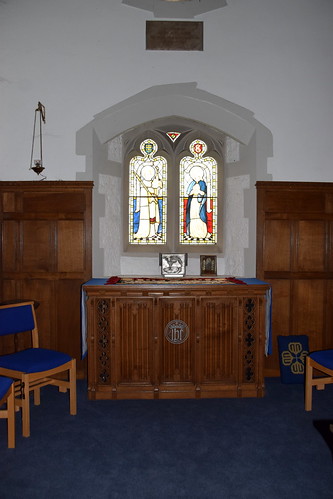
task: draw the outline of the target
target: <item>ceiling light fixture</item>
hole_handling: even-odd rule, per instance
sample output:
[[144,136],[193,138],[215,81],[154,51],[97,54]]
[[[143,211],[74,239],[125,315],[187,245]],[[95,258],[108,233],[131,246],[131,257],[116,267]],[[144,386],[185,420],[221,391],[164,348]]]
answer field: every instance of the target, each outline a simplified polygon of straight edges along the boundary
[[[45,106],[38,102],[38,106],[35,110],[33,130],[32,145],[31,154],[30,169],[34,171],[38,175],[40,175],[44,169],[43,162],[43,156],[42,133],[42,123],[46,124],[45,123]],[[39,136],[39,151],[36,151],[36,155],[37,159],[34,159],[35,147],[35,138]],[[36,135],[36,121],[39,134],[38,132]],[[43,181],[46,177],[42,175],[42,179]]]

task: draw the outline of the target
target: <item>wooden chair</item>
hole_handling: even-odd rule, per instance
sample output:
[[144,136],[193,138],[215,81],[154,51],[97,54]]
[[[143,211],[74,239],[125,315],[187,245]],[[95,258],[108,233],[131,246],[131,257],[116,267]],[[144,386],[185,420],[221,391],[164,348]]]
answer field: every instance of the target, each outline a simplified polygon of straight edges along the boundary
[[15,415],[14,392],[14,380],[6,377],[0,376],[0,407],[6,403],[6,409],[0,409],[0,419],[7,419],[7,432],[8,448],[15,448]]
[[62,393],[69,390],[70,400],[70,414],[75,415],[77,411],[76,392],[76,361],[67,354],[52,350],[39,348],[39,339],[33,300],[28,302],[0,306],[0,335],[18,334],[30,331],[32,339],[32,348],[0,356],[0,374],[15,379],[15,406],[22,409],[22,432],[25,437],[30,436],[30,392],[33,392],[35,405],[40,405],[40,388],[47,385],[56,385]]
[[[333,349],[329,350],[316,351],[309,354],[306,359],[305,389],[305,411],[312,411],[312,389],[314,385],[319,390],[323,390],[326,384],[333,383]],[[320,372],[324,376],[315,377],[314,374],[314,369]]]

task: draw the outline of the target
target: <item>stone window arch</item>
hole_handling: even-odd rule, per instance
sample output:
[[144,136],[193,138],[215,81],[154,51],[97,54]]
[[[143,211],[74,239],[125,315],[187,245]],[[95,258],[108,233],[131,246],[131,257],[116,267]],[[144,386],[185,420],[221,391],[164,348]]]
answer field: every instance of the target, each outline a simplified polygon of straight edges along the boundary
[[[140,253],[149,251],[199,253],[213,253],[222,252],[223,244],[223,160],[226,141],[224,134],[211,130],[207,127],[178,118],[166,118],[145,129],[135,129],[122,137],[125,147],[123,181],[123,208],[124,212],[123,227],[129,228],[123,231],[124,252]],[[208,179],[208,174],[205,173],[206,196],[208,200],[199,195],[202,220],[197,221],[203,229],[195,231],[193,222],[191,232],[185,218],[190,216],[190,208],[187,209],[187,216],[182,209],[182,205],[187,203],[187,198],[194,198],[186,195],[186,185],[182,197],[180,193],[180,170],[183,164],[189,170],[194,164],[199,170],[200,160],[207,167],[213,165],[215,172],[215,179]],[[156,154],[152,153],[147,162],[147,171],[153,172],[155,158],[160,170],[165,163],[167,190],[167,198],[162,200],[162,190],[159,191],[160,199],[146,198],[147,186],[151,188],[153,180],[146,181],[137,179],[137,173],[132,171],[131,165],[137,164],[137,171],[141,171],[145,156],[140,149],[151,140],[155,144]],[[142,209],[142,213],[150,211],[150,226],[147,218],[142,217],[143,221],[140,229],[137,213],[133,208],[137,191],[148,201]],[[196,156],[190,146],[196,141],[205,144],[205,151]],[[171,138],[171,132],[175,132],[176,136]],[[179,198],[186,196],[186,201]]]
[[[219,274],[254,276],[256,271],[256,180],[267,181],[273,179],[268,171],[268,158],[273,156],[273,140],[271,132],[256,120],[252,111],[198,88],[196,82],[167,84],[150,87],[128,98],[99,113],[88,123],[77,131],[76,146],[77,154],[85,156],[85,171],[78,171],[76,178],[81,181],[94,180],[93,211],[93,276],[121,274],[134,274],[140,267],[140,275],[154,275],[160,272],[155,251],[134,254],[123,251],[123,228],[127,226],[127,218],[122,219],[121,227],[117,221],[122,215],[122,205],[113,201],[122,192],[123,152],[129,149],[127,140],[134,140],[131,131],[135,130],[135,136],[149,128],[153,128],[167,117],[177,118],[177,124],[190,124],[194,128],[199,125],[203,132],[209,126],[209,135],[218,141],[223,133],[225,137],[223,175],[224,198],[223,203],[223,252],[217,255]],[[187,275],[197,275],[199,267],[198,263],[199,255],[188,258]]]

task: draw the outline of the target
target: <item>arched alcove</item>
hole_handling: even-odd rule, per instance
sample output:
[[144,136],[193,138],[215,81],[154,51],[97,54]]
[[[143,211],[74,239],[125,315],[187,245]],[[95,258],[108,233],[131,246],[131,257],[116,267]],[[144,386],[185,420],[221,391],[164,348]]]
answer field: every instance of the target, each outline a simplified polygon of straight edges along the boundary
[[[255,184],[257,180],[272,180],[267,171],[267,160],[272,154],[272,134],[256,120],[252,112],[217,96],[197,88],[196,83],[183,83],[154,86],[135,95],[115,105],[96,115],[93,120],[77,132],[77,153],[86,157],[86,171],[77,174],[78,180],[93,180],[95,184],[93,210],[93,276],[127,273],[154,274],[159,273],[158,260],[154,254],[128,255],[124,254],[122,248],[122,231],[123,227],[121,214],[122,170],[122,137],[127,136],[133,131],[169,123],[185,124],[208,130],[217,137],[221,135],[228,138],[231,152],[227,154],[224,167],[224,252],[218,255],[218,272],[221,274],[253,276],[255,272],[256,230],[256,199]],[[188,274],[199,274],[198,256],[189,259]]]

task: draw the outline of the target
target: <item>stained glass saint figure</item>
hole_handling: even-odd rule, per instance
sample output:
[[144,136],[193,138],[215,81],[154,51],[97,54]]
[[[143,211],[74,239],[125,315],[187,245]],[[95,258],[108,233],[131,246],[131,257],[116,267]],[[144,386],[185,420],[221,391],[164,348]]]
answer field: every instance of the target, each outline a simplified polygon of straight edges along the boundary
[[130,178],[129,193],[129,221],[130,225],[129,236],[129,242],[133,244],[162,244],[166,242],[166,210],[167,202],[166,198],[167,186],[167,162],[165,158],[161,156],[155,156],[158,149],[156,142],[151,139],[145,139],[140,146],[140,150],[143,156],[134,156],[130,162],[129,174]]
[[207,150],[207,144],[201,140],[197,139],[190,144],[190,151],[193,156],[187,156],[182,159],[180,163],[180,212],[181,216],[180,235],[180,243],[185,244],[216,244],[217,235],[216,233],[217,211],[217,164],[215,159],[208,156],[204,156]]

